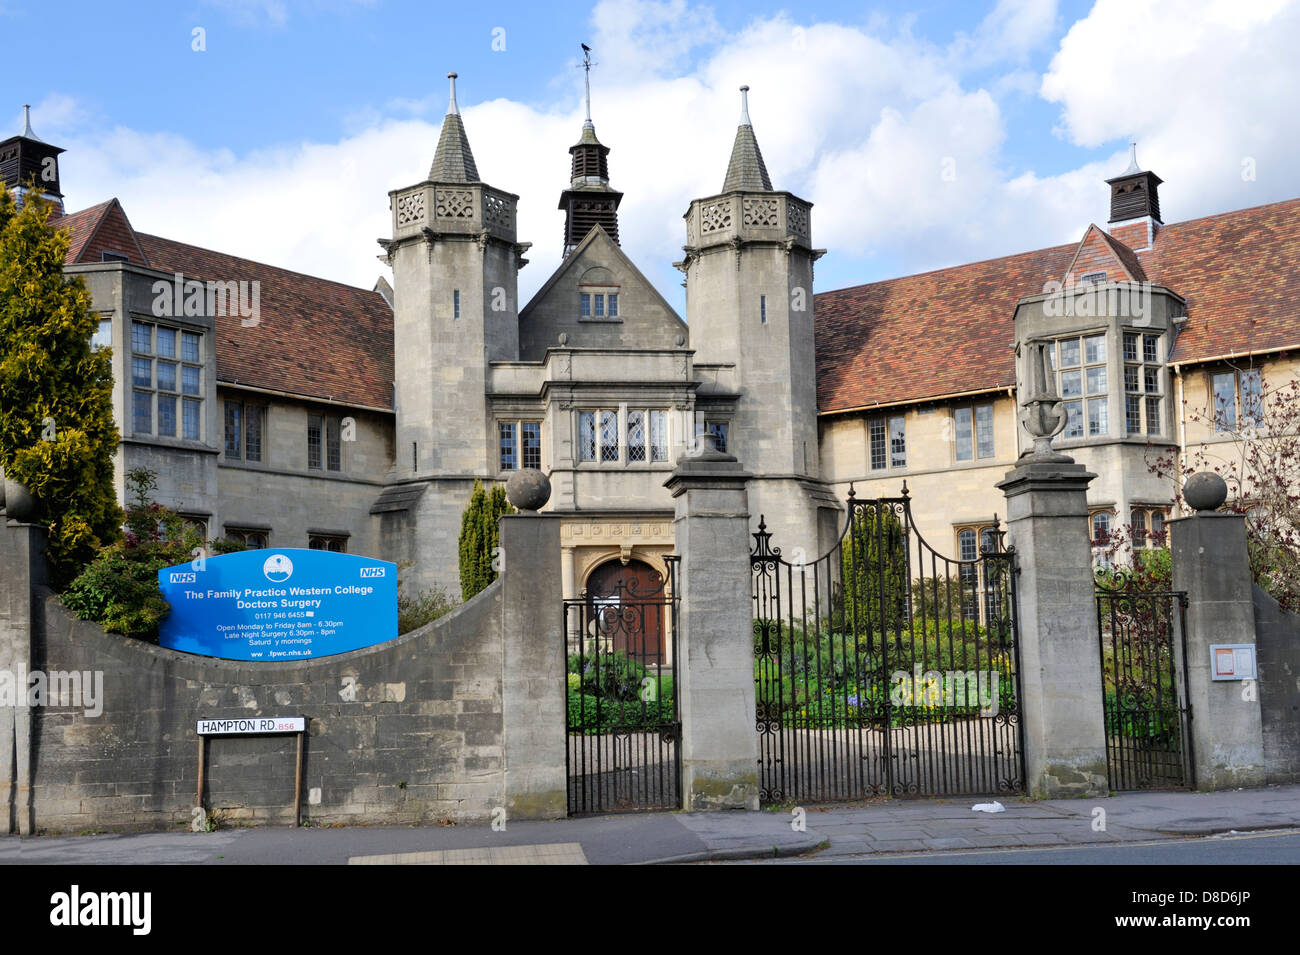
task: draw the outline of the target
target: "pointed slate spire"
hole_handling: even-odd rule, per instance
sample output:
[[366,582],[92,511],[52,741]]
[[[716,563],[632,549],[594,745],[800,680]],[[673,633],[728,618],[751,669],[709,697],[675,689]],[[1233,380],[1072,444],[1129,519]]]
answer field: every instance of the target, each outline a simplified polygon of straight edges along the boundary
[[749,86],[740,87],[742,106],[741,115],[722,191],[726,193],[735,190],[752,191],[772,191],[772,185],[749,118],[747,98]]
[[448,76],[450,83],[450,96],[448,110],[443,122],[437,147],[428,178],[436,182],[463,183],[479,181],[479,176],[460,114],[456,98],[455,82],[458,74],[452,71]]

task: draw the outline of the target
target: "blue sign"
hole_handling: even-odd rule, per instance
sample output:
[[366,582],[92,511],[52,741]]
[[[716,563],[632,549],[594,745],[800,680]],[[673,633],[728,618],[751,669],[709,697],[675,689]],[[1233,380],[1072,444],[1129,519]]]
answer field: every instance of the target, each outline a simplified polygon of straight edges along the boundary
[[371,646],[397,637],[397,588],[395,564],[365,557],[309,549],[263,549],[210,557],[158,571],[159,588],[173,609],[160,626],[160,645],[170,649],[233,660],[286,661],[317,658]]

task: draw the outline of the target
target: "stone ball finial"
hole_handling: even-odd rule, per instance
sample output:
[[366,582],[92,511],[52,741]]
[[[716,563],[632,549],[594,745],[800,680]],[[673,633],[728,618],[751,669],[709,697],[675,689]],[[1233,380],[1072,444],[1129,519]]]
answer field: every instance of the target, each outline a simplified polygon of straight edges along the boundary
[[1212,472],[1199,472],[1187,478],[1183,490],[1183,497],[1187,504],[1198,512],[1207,512],[1216,510],[1226,501],[1228,490],[1225,480],[1219,475]]
[[547,503],[551,494],[551,482],[539,469],[527,468],[517,471],[508,479],[506,487],[506,496],[511,505],[522,512],[536,512]]
[[7,519],[27,523],[34,521],[38,513],[38,507],[34,498],[26,486],[7,477],[4,481],[3,502]]

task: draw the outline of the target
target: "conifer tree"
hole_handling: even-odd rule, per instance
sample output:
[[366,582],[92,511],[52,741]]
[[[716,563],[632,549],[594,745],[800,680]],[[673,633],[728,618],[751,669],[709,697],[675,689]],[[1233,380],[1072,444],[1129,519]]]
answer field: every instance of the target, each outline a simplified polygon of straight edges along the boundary
[[856,618],[864,629],[879,631],[883,623],[887,632],[903,625],[906,612],[906,540],[902,524],[892,506],[868,504],[854,509],[851,527],[841,543],[842,577],[846,592],[845,619]]
[[484,589],[497,578],[494,563],[499,542],[499,517],[514,512],[507,500],[504,487],[496,484],[488,491],[476,479],[469,504],[462,516],[462,526],[459,542],[459,561],[462,599],[466,601]]
[[112,397],[113,378],[109,348],[92,349],[91,338],[99,323],[82,280],[66,278],[62,270],[71,238],[49,226],[51,206],[36,189],[27,193],[21,208],[0,188],[0,467],[8,478],[26,484],[40,507],[40,519],[48,528],[48,555],[53,586],[62,589],[101,548],[118,538],[123,517],[113,488],[114,458],[119,438],[113,419]]

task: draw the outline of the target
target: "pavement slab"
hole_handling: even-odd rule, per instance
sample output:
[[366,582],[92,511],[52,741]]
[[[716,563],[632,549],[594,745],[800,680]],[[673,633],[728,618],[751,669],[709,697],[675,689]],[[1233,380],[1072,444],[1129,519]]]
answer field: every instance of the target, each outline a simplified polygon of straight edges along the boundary
[[789,807],[757,812],[656,812],[510,823],[498,831],[487,825],[436,827],[237,828],[208,833],[168,832],[52,837],[0,837],[0,864],[406,864],[634,864],[768,858],[817,852],[819,858],[930,852],[948,857],[1000,848],[1064,847],[1159,843],[1235,831],[1300,829],[1300,785],[1214,793],[1146,792],[1077,800],[1038,801],[1020,797],[997,797],[1007,811],[991,815],[970,808],[990,798],[879,800],[856,804]]

